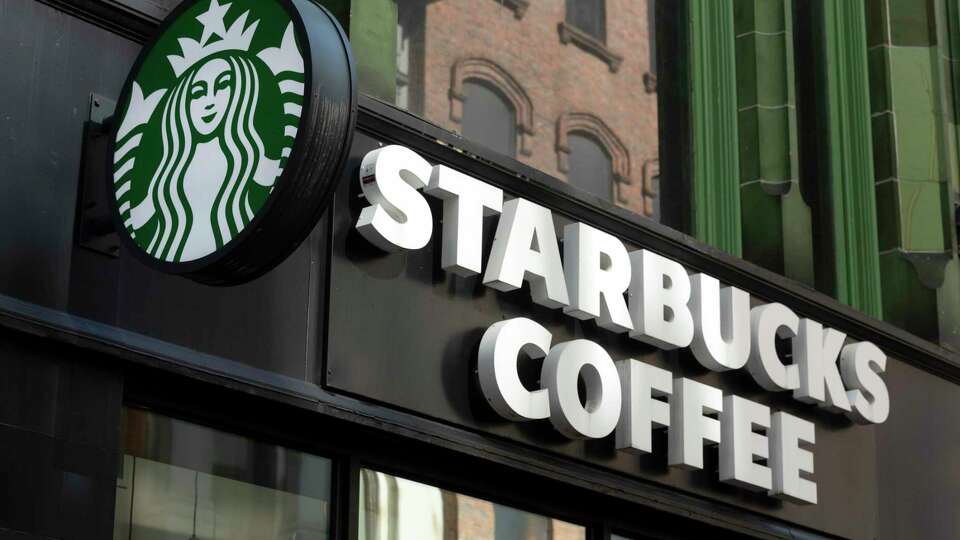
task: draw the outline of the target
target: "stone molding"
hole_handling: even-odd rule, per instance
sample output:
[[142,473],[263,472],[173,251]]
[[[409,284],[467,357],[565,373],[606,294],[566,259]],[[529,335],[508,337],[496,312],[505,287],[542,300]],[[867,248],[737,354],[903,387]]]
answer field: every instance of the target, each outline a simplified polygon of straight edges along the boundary
[[530,0],[497,0],[499,3],[512,10],[516,19],[522,19],[526,13],[530,4]]
[[596,56],[608,64],[610,72],[614,73],[618,72],[623,61],[623,57],[615,53],[603,42],[570,24],[565,21],[558,23],[558,32],[561,43],[566,44],[572,43],[587,52]]

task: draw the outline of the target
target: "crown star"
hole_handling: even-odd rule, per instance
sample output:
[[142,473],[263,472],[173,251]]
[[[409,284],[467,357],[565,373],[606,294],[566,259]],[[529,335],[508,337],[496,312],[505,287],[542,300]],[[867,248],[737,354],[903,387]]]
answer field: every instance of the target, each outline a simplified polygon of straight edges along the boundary
[[[181,37],[177,40],[181,49],[181,55],[168,55],[167,58],[174,73],[178,77],[191,67],[205,58],[224,51],[249,51],[252,40],[259,24],[259,20],[253,22],[248,26],[246,22],[250,12],[245,12],[235,19],[228,29],[224,22],[224,16],[231,5],[227,3],[222,5],[216,0],[211,0],[209,9],[204,13],[196,17],[203,25],[203,32],[200,41],[187,37]],[[221,38],[210,43],[209,39],[214,34]]]
[[202,36],[200,40],[200,46],[206,45],[210,37],[214,34],[223,38],[227,32],[224,21],[225,16],[231,5],[229,4],[220,5],[217,0],[211,0],[209,8],[206,12],[196,17],[196,18],[204,27]]

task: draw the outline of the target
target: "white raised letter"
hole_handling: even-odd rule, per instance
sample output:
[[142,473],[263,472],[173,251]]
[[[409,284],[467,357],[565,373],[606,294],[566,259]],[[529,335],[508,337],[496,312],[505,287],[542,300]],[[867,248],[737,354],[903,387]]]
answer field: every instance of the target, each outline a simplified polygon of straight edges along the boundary
[[673,390],[672,372],[632,359],[616,362],[621,382],[623,404],[619,423],[616,429],[616,448],[624,451],[636,453],[652,453],[651,429],[670,426],[670,407],[666,400]]
[[633,320],[634,330],[630,332],[631,337],[664,349],[675,349],[689,346],[693,337],[693,319],[687,304],[690,300],[691,288],[689,277],[683,266],[676,262],[646,250],[640,250],[630,253],[632,276],[629,307]]
[[784,365],[776,350],[776,338],[791,338],[796,336],[800,319],[789,309],[781,304],[774,303],[756,307],[751,310],[751,322],[752,346],[747,366],[750,373],[758,384],[768,391],[791,390],[799,387],[799,371],[797,365]]
[[554,309],[568,304],[568,298],[552,215],[550,210],[520,198],[505,203],[495,236],[483,283],[488,286],[501,291],[510,291],[520,288],[524,280],[530,281],[532,301]]
[[[543,385],[549,390],[550,406],[550,420],[557,430],[571,438],[601,438],[610,434],[617,426],[621,408],[621,390],[616,367],[609,355],[600,345],[588,340],[575,340],[554,346],[544,360],[541,377]],[[581,376],[585,384],[585,404],[581,403],[578,391],[578,382]]]
[[840,361],[842,377],[848,389],[847,396],[853,409],[846,415],[856,422],[863,424],[871,423],[878,424],[883,423],[888,417],[890,407],[888,389],[879,374],[885,372],[886,356],[875,344],[868,342],[860,342],[843,347]]
[[501,213],[503,202],[503,194],[502,190],[446,166],[438,165],[432,171],[425,193],[444,200],[441,266],[444,270],[463,276],[470,276],[478,274],[482,271],[483,216]]
[[582,320],[596,318],[598,325],[609,330],[622,333],[634,329],[624,295],[631,281],[630,258],[622,242],[613,236],[581,223],[571,223],[564,227],[564,259],[566,266],[567,287],[570,297],[570,305],[564,308],[565,313]]
[[548,330],[530,319],[516,318],[492,324],[481,339],[478,357],[478,373],[481,389],[487,400],[498,413],[506,418],[514,420],[533,420],[549,418],[549,398],[547,389],[531,391],[523,386],[517,371],[518,356],[522,352],[535,359],[546,356],[551,344],[552,336]]
[[767,436],[756,431],[770,429],[771,413],[768,407],[735,395],[724,396],[723,411],[721,415],[721,434],[723,442],[720,447],[720,464],[719,477],[721,481],[756,491],[766,491],[772,488],[772,476],[770,468],[755,461],[755,459],[769,459],[769,445]]
[[706,414],[717,415],[723,411],[723,395],[721,390],[686,378],[676,378],[674,382],[674,389],[671,404],[671,427],[668,433],[668,463],[672,466],[676,466],[687,469],[703,469],[703,446],[721,443],[721,428],[719,419],[706,416]]
[[818,322],[808,319],[800,319],[798,336],[793,340],[793,363],[799,367],[799,387],[793,391],[794,398],[805,403],[814,403],[833,411],[850,411],[850,406],[837,364],[846,336],[845,334],[831,328],[825,328]]
[[698,361],[706,368],[715,371],[724,371],[742,368],[746,364],[750,350],[750,297],[748,293],[733,287],[721,287],[718,280],[706,274],[696,274],[691,277],[692,293],[690,308],[693,315],[695,330],[691,348]]
[[773,473],[773,487],[768,493],[773,496],[801,504],[817,504],[817,488],[816,483],[801,476],[801,472],[808,475],[814,473],[814,457],[811,451],[801,447],[801,442],[812,446],[815,442],[815,424],[782,412],[773,413],[769,437],[771,444],[770,467]]
[[432,234],[432,215],[426,200],[417,190],[427,185],[432,167],[428,162],[411,150],[402,146],[392,145],[372,151],[365,156],[360,166],[360,180],[363,193],[370,205],[363,209],[355,228],[369,241],[384,250],[389,251],[420,249],[428,243]]

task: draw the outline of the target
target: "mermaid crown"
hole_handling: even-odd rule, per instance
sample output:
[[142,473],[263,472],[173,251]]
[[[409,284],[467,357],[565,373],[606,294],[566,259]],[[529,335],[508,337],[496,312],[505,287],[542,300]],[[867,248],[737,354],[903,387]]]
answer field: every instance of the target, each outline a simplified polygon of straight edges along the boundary
[[[181,55],[169,55],[167,58],[176,76],[180,78],[181,74],[201,60],[218,53],[231,50],[248,51],[260,20],[245,26],[249,11],[243,13],[226,29],[224,18],[231,5],[231,3],[219,4],[218,0],[211,0],[209,10],[195,18],[203,25],[203,31],[199,41],[191,38],[185,37],[177,39],[181,49]],[[213,36],[221,39],[210,41]]]

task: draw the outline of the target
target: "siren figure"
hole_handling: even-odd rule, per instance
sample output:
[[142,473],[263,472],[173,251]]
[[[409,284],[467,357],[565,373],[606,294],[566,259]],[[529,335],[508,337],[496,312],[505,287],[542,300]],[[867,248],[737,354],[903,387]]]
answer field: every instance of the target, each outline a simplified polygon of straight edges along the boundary
[[[196,18],[205,26],[201,39],[179,38],[182,54],[165,57],[175,77],[171,85],[145,97],[138,81],[134,81],[130,103],[118,133],[115,160],[116,193],[126,228],[145,251],[157,259],[173,262],[191,262],[213,253],[239,235],[254,218],[259,206],[251,195],[257,190],[270,192],[281,173],[297,131],[295,124],[301,113],[297,100],[302,99],[303,84],[289,79],[304,73],[302,58],[295,41],[292,25],[287,28],[279,47],[265,48],[257,56],[248,52],[260,21],[246,25],[248,13],[241,14],[227,29],[222,19],[231,5],[211,0],[209,10]],[[285,117],[294,122],[282,129],[285,145],[273,158],[268,156],[263,134],[258,132],[257,115],[268,92],[262,84],[273,84],[272,94],[283,94]],[[140,200],[131,201],[131,183],[146,181],[150,178]],[[138,158],[156,164],[147,175],[133,165]],[[153,159],[139,150],[144,140],[151,140],[150,150]]]
[[260,83],[255,66],[250,59],[232,52],[207,60],[181,77],[162,110],[162,129],[163,152],[159,167],[150,182],[149,195],[131,211],[134,229],[140,228],[159,211],[159,223],[146,251],[162,260],[185,261],[195,260],[222,246],[241,231],[254,215],[249,199],[251,180],[270,188],[279,173],[279,161],[266,157],[263,142],[254,125]]

